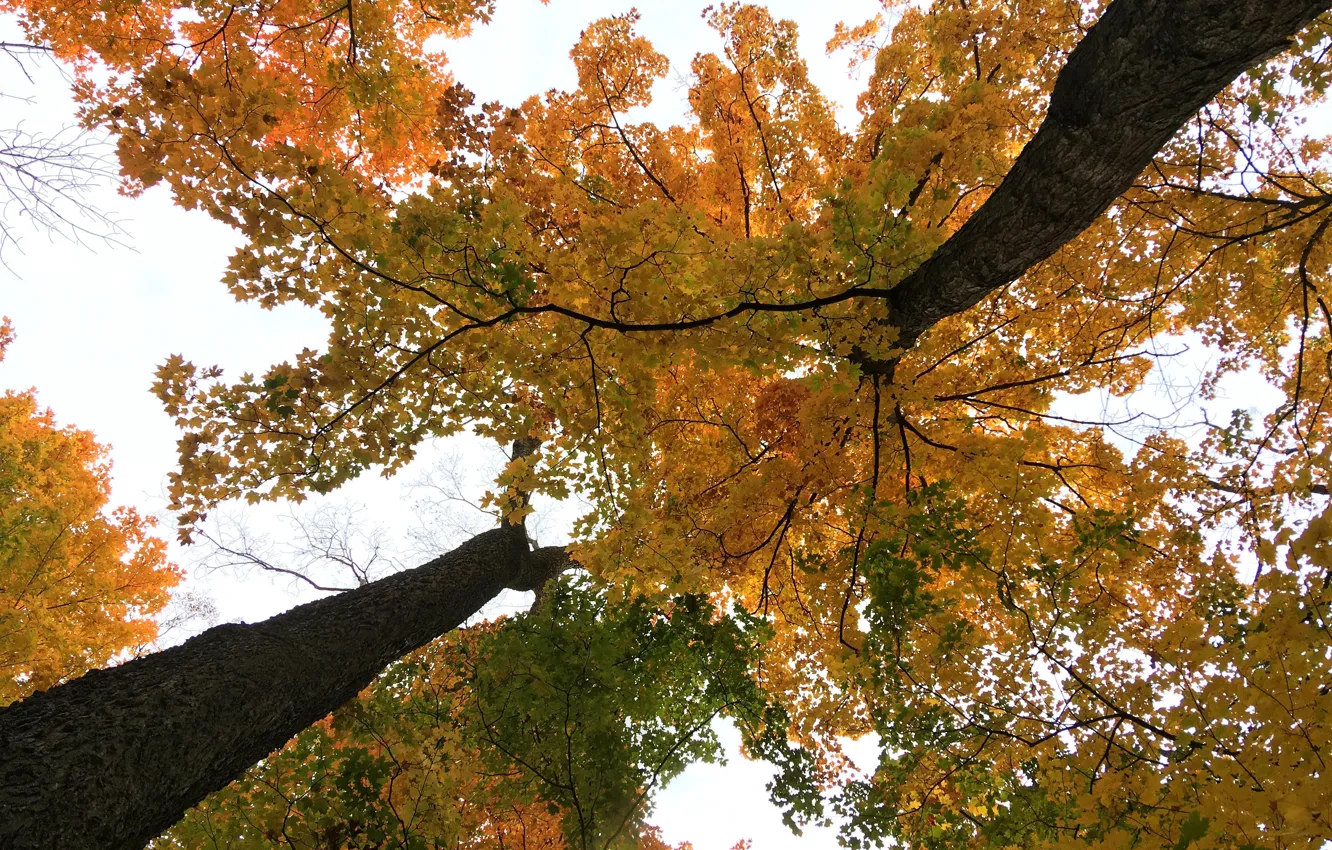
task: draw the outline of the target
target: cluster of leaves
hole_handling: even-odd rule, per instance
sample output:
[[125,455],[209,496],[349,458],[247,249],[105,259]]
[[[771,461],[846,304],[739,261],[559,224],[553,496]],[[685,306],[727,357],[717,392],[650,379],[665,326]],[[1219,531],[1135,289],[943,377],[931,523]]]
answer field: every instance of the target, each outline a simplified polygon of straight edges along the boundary
[[[170,589],[180,580],[179,572],[167,562],[165,542],[152,535],[152,521],[129,508],[109,510],[110,470],[105,449],[87,432],[57,426],[53,413],[39,409],[33,392],[0,394],[0,706],[107,664],[125,652],[151,643],[158,632],[153,616],[167,603]],[[0,322],[0,358],[11,337],[8,322]]]
[[942,486],[933,486],[918,494],[895,536],[874,544],[864,563],[870,587],[865,691],[884,752],[874,776],[848,784],[837,801],[852,847],[880,846],[886,838],[923,848],[1023,847],[1296,847],[1327,833],[1322,818],[1330,802],[1324,753],[1332,742],[1332,655],[1328,651],[1332,592],[1326,516],[1302,533],[1285,564],[1264,574],[1250,593],[1220,558],[1203,569],[1153,573],[1130,517],[1103,515],[1080,526],[1080,545],[1068,558],[1015,562],[985,547],[963,503]]
[[[193,115],[180,111],[169,117],[205,133],[248,140],[256,148],[289,152],[316,143],[338,151],[341,166],[388,179],[428,166],[440,149],[431,132],[437,103],[450,82],[442,56],[426,47],[430,37],[459,37],[493,13],[491,0],[428,0],[424,2],[328,3],[317,0],[227,3],[199,2],[146,4],[133,0],[81,3],[5,0],[0,11],[17,14],[32,43],[41,45],[80,71],[79,91],[87,103],[104,103],[109,117],[156,122],[167,118],[158,110],[190,108],[170,92],[179,84],[196,97],[207,112]],[[221,166],[206,137],[191,149],[164,150],[146,132],[120,138],[121,160],[139,187],[149,185],[171,173],[203,165],[206,158]]]
[[816,814],[797,798],[816,801],[808,756],[786,742],[784,714],[756,687],[750,675],[768,630],[760,621],[742,614],[726,615],[695,595],[654,604],[641,597],[612,602],[588,580],[560,583],[533,614],[493,622],[451,634],[396,664],[354,702],[302,734],[224,791],[214,794],[153,846],[161,848],[353,848],[504,847],[655,848],[661,843],[647,824],[651,792],[693,762],[720,757],[714,724],[726,716],[738,723],[751,749],[787,764],[784,793],[797,817]]

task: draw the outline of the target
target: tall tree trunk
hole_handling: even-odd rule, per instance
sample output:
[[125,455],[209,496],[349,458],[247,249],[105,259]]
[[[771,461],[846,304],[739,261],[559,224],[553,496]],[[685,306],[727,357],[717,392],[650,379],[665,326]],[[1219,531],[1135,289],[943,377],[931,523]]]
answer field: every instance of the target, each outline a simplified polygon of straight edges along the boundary
[[[505,527],[486,533],[425,566],[250,626],[222,626],[167,651],[106,671],[95,672],[0,711],[0,848],[138,848],[210,792],[223,786],[305,727],[352,697],[387,664],[460,624],[504,587],[530,588],[541,571],[564,560],[559,550],[529,553],[521,529]],[[1134,179],[1179,126],[1246,68],[1280,50],[1332,0],[1115,0],[1075,53],[1058,79],[1046,120],[998,191],[938,253],[892,292],[893,317],[907,345],[943,317],[965,309],[1047,257],[1091,223]]]
[[391,662],[461,624],[507,586],[527,590],[563,563],[561,548],[530,551],[522,527],[503,527],[479,535],[457,549],[422,566],[345,593],[300,606],[258,624],[217,626],[184,644],[108,670],[99,670],[0,710],[0,847],[63,850],[136,850],[179,819],[185,811],[284,744],[291,737],[352,698]]
[[[899,343],[905,349],[940,320],[967,309],[1047,258],[1093,223],[1132,183],[1185,122],[1248,68],[1289,48],[1291,38],[1332,5],[1332,0],[1114,0],[1076,48],[1056,80],[1045,119],[997,190],[937,252],[891,291],[888,324],[900,330]],[[865,371],[887,372],[888,362],[870,363]]]

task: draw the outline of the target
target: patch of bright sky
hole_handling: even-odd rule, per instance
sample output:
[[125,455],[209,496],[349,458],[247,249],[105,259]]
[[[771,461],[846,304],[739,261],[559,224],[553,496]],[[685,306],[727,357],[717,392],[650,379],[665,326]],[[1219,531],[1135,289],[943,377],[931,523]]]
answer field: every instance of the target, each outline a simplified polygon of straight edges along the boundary
[[1147,436],[1164,429],[1193,446],[1197,446],[1207,431],[1207,423],[1224,427],[1230,423],[1232,410],[1244,410],[1257,422],[1285,399],[1283,393],[1264,378],[1256,367],[1226,376],[1219,383],[1211,399],[1203,399],[1201,392],[1202,383],[1219,358],[1219,353],[1206,345],[1195,335],[1153,340],[1146,348],[1154,356],[1154,366],[1138,390],[1127,396],[1117,396],[1104,389],[1096,389],[1074,396],[1061,396],[1054,405],[1054,412],[1078,423],[1104,423],[1108,439],[1127,455],[1134,454]]

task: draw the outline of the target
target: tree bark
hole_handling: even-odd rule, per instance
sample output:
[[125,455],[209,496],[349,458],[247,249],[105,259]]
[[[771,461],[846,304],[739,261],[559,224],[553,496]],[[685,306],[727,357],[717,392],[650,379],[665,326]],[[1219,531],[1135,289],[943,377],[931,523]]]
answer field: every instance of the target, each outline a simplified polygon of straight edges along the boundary
[[[1048,257],[1084,230],[1120,196],[1185,122],[1247,69],[1289,47],[1290,39],[1332,4],[1332,0],[1115,0],[1075,49],[1057,78],[1044,121],[993,195],[935,254],[891,291],[889,324],[899,329],[898,347],[906,349],[942,318],[962,312]],[[867,364],[866,371],[886,371],[887,363]]]
[[391,662],[461,624],[506,587],[529,590],[569,564],[560,547],[530,551],[521,525],[488,531],[429,563],[342,594],[300,606],[259,624],[218,626],[177,647],[77,679],[0,710],[0,847],[10,850],[33,848],[138,850],[213,791],[220,789],[302,730],[352,698]]

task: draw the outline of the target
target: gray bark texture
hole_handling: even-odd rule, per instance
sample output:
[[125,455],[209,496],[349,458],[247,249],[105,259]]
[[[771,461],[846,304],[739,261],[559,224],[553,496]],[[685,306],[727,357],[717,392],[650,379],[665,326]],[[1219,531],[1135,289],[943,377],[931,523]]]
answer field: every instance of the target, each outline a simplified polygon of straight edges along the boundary
[[1058,76],[1043,123],[998,188],[957,233],[888,295],[892,309],[887,323],[900,329],[899,346],[906,349],[941,319],[961,312],[1047,258],[1089,226],[1143,171],[1162,147],[1193,115],[1247,69],[1287,49],[1291,38],[1332,5],[1332,0],[1114,0],[1076,48]]
[[302,730],[351,699],[391,662],[461,624],[506,587],[530,589],[569,565],[558,546],[530,552],[523,529],[517,526],[491,530],[421,567],[292,610],[254,625],[220,625],[177,647],[106,670],[99,670],[0,710],[0,849],[138,850],[213,791],[223,787]]
[[[392,661],[457,626],[505,587],[532,588],[569,562],[558,549],[530,553],[521,527],[502,526],[427,564],[350,592],[305,605],[259,624],[217,627],[179,647],[64,684],[0,711],[0,849],[135,850],[178,819],[181,813],[352,697]],[[939,252],[891,292],[892,322],[902,329],[901,343],[907,346],[943,317],[960,312],[1054,253],[1104,211],[1187,119],[1248,67],[1278,52],[1332,0],[1115,0],[1072,55],[1056,84],[1046,119],[999,189]]]

